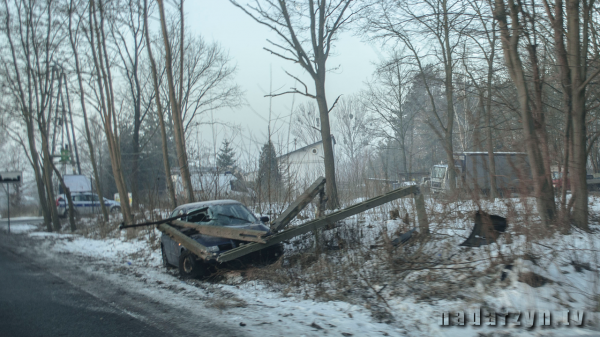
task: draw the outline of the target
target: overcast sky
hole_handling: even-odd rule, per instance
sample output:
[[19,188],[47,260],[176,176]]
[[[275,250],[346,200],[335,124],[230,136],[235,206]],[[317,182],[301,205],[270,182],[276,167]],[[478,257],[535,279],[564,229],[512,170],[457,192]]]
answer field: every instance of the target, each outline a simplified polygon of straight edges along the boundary
[[[276,40],[276,35],[267,28],[259,24],[226,0],[194,0],[185,2],[186,20],[190,30],[202,36],[207,40],[219,42],[229,53],[237,68],[236,81],[245,92],[245,99],[249,105],[236,109],[223,109],[214,112],[214,118],[224,122],[239,125],[243,128],[243,135],[237,138],[234,143],[249,145],[251,138],[263,143],[267,137],[269,109],[269,98],[264,96],[269,93],[270,79],[270,69],[272,69],[272,90],[284,90],[294,86],[294,80],[285,74],[284,69],[302,79],[309,87],[310,92],[314,93],[314,85],[299,65],[281,59],[262,49],[268,46],[267,39]],[[358,92],[372,73],[374,68],[373,63],[378,61],[380,56],[377,47],[361,42],[359,37],[354,36],[350,33],[343,33],[339,38],[327,63],[328,70],[340,66],[339,70],[327,73],[326,86],[328,102],[330,106],[339,94],[348,95]],[[272,120],[280,116],[280,121],[276,122],[274,128],[286,134],[290,110],[292,106],[293,94],[272,98]],[[206,140],[212,139],[210,127],[204,127],[201,131],[200,137]],[[219,144],[224,134],[224,128],[218,128],[218,140]],[[295,95],[295,105],[306,99],[301,96]],[[210,120],[207,115],[206,121]]]

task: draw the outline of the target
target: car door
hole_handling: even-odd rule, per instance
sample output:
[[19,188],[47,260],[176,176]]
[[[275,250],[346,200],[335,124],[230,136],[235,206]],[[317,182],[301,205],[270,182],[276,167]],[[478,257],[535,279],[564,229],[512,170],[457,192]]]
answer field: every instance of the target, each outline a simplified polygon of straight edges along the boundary
[[82,205],[81,210],[82,208],[81,214],[83,214],[87,215],[91,214],[92,207],[92,199],[90,194],[83,194],[81,203]]
[[95,214],[99,213],[101,208],[100,205],[100,201],[99,196],[95,194],[91,194],[91,207],[90,212],[91,214]]
[[73,208],[74,206],[74,211],[79,214],[83,214],[84,210],[83,209],[83,195],[81,194],[76,194],[72,196]]
[[[169,249],[171,253],[170,260],[172,264],[177,265],[179,260],[180,250],[180,248],[179,243],[169,237],[168,240],[170,243],[170,249]],[[184,210],[179,210],[176,215],[181,215],[185,214],[187,212]],[[186,217],[184,217],[180,219],[184,221],[185,221]]]

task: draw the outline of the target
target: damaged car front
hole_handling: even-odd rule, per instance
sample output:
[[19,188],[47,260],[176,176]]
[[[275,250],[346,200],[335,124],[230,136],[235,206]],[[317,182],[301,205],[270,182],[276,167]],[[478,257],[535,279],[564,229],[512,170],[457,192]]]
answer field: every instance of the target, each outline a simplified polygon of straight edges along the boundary
[[[182,216],[181,220],[190,223],[209,226],[220,226],[230,228],[252,230],[264,232],[267,236],[271,230],[262,221],[268,221],[268,217],[258,218],[240,202],[232,200],[217,200],[212,201],[192,203],[179,206],[173,212],[171,217]],[[202,277],[210,275],[218,264],[213,260],[204,260],[187,250],[180,244],[164,233],[161,238],[161,245],[164,267],[177,266],[182,277]],[[181,227],[177,229],[203,246],[214,256],[247,243],[243,241],[202,234],[193,228]],[[257,262],[271,262],[277,259],[283,253],[282,245],[277,245],[229,263],[239,266]]]

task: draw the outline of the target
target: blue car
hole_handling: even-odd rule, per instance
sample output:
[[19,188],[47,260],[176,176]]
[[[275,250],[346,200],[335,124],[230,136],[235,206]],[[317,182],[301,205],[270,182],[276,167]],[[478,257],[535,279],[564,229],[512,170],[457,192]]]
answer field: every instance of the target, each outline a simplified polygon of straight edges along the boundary
[[[71,194],[75,213],[78,215],[92,215],[101,213],[101,208],[99,196],[95,193],[83,192],[75,192]],[[59,194],[56,199],[56,205],[60,217],[68,217],[68,202],[65,194]],[[112,214],[117,214],[121,212],[121,207],[120,203],[115,201],[104,198],[104,203],[108,210]]]
[[[258,218],[240,202],[233,200],[216,200],[192,203],[179,206],[172,213],[170,217],[184,215],[181,220],[202,225],[218,226],[263,231],[269,234],[271,230],[262,221],[269,221],[268,217]],[[209,276],[216,262],[212,261],[204,261],[191,252],[187,250],[177,242],[164,233],[161,237],[161,248],[164,267],[174,266],[178,267],[181,276],[185,278]],[[205,247],[212,253],[220,253],[237,247],[246,242],[231,239],[200,234],[192,228],[181,228],[173,226]],[[260,260],[271,262],[283,254],[283,245],[275,245],[249,255],[243,259],[235,260],[237,264]],[[186,217],[185,214],[204,208],[207,210]]]

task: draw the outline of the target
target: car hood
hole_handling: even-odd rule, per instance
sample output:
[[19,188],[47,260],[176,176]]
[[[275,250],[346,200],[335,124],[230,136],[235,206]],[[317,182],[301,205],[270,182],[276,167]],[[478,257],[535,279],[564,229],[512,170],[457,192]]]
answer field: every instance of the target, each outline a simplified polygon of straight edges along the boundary
[[[217,245],[230,244],[233,240],[231,239],[200,234],[196,234],[191,236],[194,240],[206,247],[216,246]],[[262,231],[268,233],[270,232],[270,228],[261,223],[248,223],[248,224],[225,226],[223,227],[229,228],[244,229]]]
[[104,201],[105,205],[114,206],[112,205],[116,206],[120,206],[120,203],[116,201],[108,199],[104,199]]

